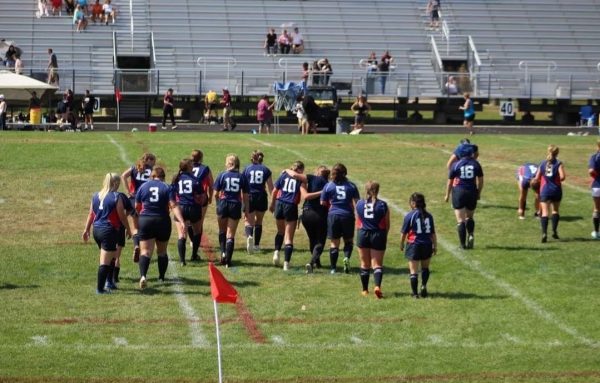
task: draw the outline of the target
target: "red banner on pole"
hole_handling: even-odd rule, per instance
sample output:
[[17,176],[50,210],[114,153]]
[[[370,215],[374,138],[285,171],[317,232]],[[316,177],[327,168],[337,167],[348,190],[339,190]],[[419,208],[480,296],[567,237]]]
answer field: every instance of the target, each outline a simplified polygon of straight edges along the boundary
[[234,287],[227,281],[220,271],[216,268],[211,261],[209,264],[209,271],[211,287],[211,293],[214,301],[218,303],[236,303],[238,294]]
[[120,103],[122,99],[122,95],[119,88],[115,88],[115,98],[117,103]]

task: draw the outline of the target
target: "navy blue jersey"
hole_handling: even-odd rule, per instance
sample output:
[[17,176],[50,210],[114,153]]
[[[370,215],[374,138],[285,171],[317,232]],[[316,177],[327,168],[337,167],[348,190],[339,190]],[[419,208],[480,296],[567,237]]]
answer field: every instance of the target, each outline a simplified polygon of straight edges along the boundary
[[200,163],[193,163],[193,168],[192,172],[194,176],[195,177],[196,177],[201,184],[204,191],[207,191],[209,186],[210,178],[209,180],[210,169],[209,167]]
[[119,229],[122,225],[117,212],[117,204],[120,197],[118,192],[109,192],[102,201],[99,199],[99,193],[94,194],[92,201],[92,210],[94,217],[93,226],[96,228],[110,228]]
[[266,192],[265,186],[268,179],[271,177],[272,173],[270,169],[264,165],[260,164],[250,164],[244,169],[243,173],[247,180],[249,185],[249,194],[257,194]]
[[354,207],[353,200],[358,200],[360,197],[357,187],[350,181],[346,181],[338,185],[332,181],[326,184],[322,192],[320,200],[328,203],[329,207],[328,215],[336,215],[350,217],[354,217]]
[[120,198],[121,198],[123,205],[124,209],[127,213],[131,213],[134,209],[134,207],[132,204],[131,200],[125,193],[119,192],[118,193]]
[[541,172],[540,195],[551,195],[562,192],[562,188],[561,183],[559,172],[559,168],[562,162],[557,159],[554,159],[549,162],[546,160],[542,161],[539,166],[538,172]]
[[248,193],[249,189],[246,178],[238,171],[225,171],[220,173],[214,183],[214,188],[218,193],[219,200],[223,200],[235,202],[242,202],[242,193]]
[[136,195],[136,204],[141,204],[140,216],[169,216],[169,205],[171,186],[159,180],[149,180],[141,186]]
[[460,159],[458,162],[453,164],[449,172],[448,178],[453,180],[453,187],[459,187],[464,189],[473,191],[477,189],[476,182],[476,177],[483,177],[483,171],[478,161],[470,157]]
[[129,192],[135,196],[140,187],[146,182],[150,179],[153,168],[149,166],[145,165],[143,171],[141,172],[138,171],[136,166],[134,164],[131,168],[131,174],[129,188]]
[[[319,191],[322,191],[325,186],[328,182],[327,178],[320,176],[312,175],[307,175],[307,192],[311,193]],[[313,198],[315,199],[305,200],[303,207],[308,208],[315,210],[328,210],[320,204],[320,198]]]
[[401,231],[403,234],[407,234],[407,242],[413,244],[431,245],[432,243],[431,235],[435,233],[434,221],[432,215],[427,212],[422,216],[420,211],[418,209],[414,209],[405,216]]
[[370,200],[359,200],[356,206],[357,220],[357,227],[365,230],[374,231],[387,231],[385,218],[388,212],[388,207],[386,202],[378,199],[374,203]]
[[301,194],[300,190],[301,186],[301,181],[297,180],[290,176],[285,172],[283,172],[274,184],[276,192],[276,200],[289,204],[299,204],[301,198]]
[[588,165],[588,169],[592,169],[594,170],[596,175],[595,176],[592,181],[591,187],[594,188],[600,188],[600,151],[594,154],[590,157]]
[[187,173],[182,173],[179,177],[176,183],[171,185],[171,194],[170,199],[183,206],[189,206],[200,205],[202,201],[202,195],[205,193],[199,180],[191,174]]
[[521,182],[527,182],[534,178],[537,172],[538,168],[539,167],[535,164],[531,163],[524,163],[526,164],[520,166],[517,170],[516,174],[516,178]]

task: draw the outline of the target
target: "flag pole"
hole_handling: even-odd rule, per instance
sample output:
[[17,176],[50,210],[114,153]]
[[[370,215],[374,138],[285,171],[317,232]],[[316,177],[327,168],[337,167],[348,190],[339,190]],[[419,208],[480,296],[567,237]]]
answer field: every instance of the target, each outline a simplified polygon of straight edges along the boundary
[[215,320],[216,334],[217,340],[218,362],[219,383],[223,383],[222,376],[222,371],[221,350],[220,334],[219,325],[217,302],[216,300],[213,300],[215,316]]
[[120,100],[118,100],[117,103],[117,130],[120,130]]

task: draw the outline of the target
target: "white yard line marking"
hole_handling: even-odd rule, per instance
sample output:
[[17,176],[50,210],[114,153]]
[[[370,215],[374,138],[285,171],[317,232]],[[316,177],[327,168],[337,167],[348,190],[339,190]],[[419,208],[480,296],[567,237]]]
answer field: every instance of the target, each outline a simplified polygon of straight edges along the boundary
[[[176,262],[170,262],[171,266],[169,272],[175,282],[172,286],[178,303],[181,310],[185,316],[188,322],[193,348],[199,348],[208,347],[208,342],[204,334],[200,325],[199,318],[181,287],[182,283],[174,266]],[[123,146],[112,138],[109,134],[107,136],[110,142],[118,148],[121,158],[125,165],[128,165],[132,163],[129,159]]]
[[48,339],[48,337],[44,335],[45,336],[32,336],[31,339],[32,340],[34,345],[37,346],[46,346],[49,344]]
[[350,341],[355,344],[360,344],[364,343],[363,339],[360,338],[356,336],[351,336]]
[[277,335],[273,335],[271,338],[272,343],[278,345],[285,345],[285,342],[282,336]]
[[[465,257],[464,252],[459,250],[438,235],[438,244],[442,246],[450,255],[464,265],[477,272],[483,277],[505,291],[515,299],[519,301],[528,309],[539,317],[552,324],[581,343],[591,347],[600,347],[600,343],[579,333],[576,329],[566,324],[560,320],[553,314],[546,310],[539,304],[532,299],[528,298],[516,288],[511,285],[507,282],[484,269],[478,261]],[[388,206],[405,217],[408,212],[392,202],[388,201]],[[287,151],[295,154],[295,151],[290,150],[283,146],[278,146]],[[359,184],[363,182],[353,179],[355,183]],[[382,194],[381,199],[387,199]],[[322,164],[323,161],[316,161]],[[257,142],[262,142],[256,139]]]
[[128,346],[128,342],[126,338],[118,337],[113,337],[113,342],[115,346]]
[[517,344],[521,344],[522,342],[519,338],[513,335],[506,333],[502,334],[501,333],[502,338],[509,342],[511,342]]

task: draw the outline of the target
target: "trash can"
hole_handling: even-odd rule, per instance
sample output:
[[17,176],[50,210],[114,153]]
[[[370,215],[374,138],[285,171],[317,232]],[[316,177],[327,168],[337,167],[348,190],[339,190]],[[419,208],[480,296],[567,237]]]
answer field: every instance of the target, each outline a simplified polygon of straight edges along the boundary
[[148,126],[148,131],[152,133],[152,132],[156,132],[157,130],[157,125],[153,123],[150,123]]
[[39,108],[34,108],[30,109],[30,123],[36,125],[42,124],[41,123],[41,109]]
[[336,120],[336,134],[348,134],[350,127],[348,123],[341,118],[338,117]]

